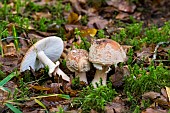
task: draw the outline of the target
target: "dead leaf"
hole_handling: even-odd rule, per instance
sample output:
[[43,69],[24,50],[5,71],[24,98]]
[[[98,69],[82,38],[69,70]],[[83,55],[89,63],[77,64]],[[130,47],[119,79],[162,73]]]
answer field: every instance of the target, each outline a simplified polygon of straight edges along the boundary
[[147,108],[147,109],[141,112],[142,113],[167,113],[167,110],[163,110],[158,108]]
[[11,57],[16,56],[17,56],[16,48],[15,47],[14,43],[11,42],[11,43],[4,46],[3,49],[4,53],[4,57],[9,56],[13,56]]
[[81,16],[80,16],[77,14],[73,12],[71,12],[68,17],[68,23],[70,24],[74,24],[80,20]]
[[0,68],[2,71],[3,69],[3,72],[9,73],[13,71],[14,69],[18,67],[18,65],[19,57],[15,56],[8,56],[4,57],[0,56],[0,61],[2,65]]
[[[150,91],[152,92],[147,92],[142,95],[142,98],[145,99],[149,99],[154,100],[161,97],[161,94],[156,92]],[[163,100],[166,101],[166,99]]]
[[45,18],[50,19],[52,17],[51,13],[47,12],[36,12],[34,16],[33,14],[32,16],[34,19],[35,20],[40,20],[41,18]]
[[33,88],[37,90],[43,91],[47,91],[51,89],[50,88],[42,86],[30,86]]
[[169,102],[170,100],[170,88],[165,86],[168,97]]
[[87,28],[89,29],[81,30],[81,34],[83,37],[90,36],[94,37],[96,35],[97,31],[95,28]]
[[98,112],[92,109],[91,108],[90,113],[98,113]]
[[169,109],[170,108],[170,104],[164,96],[163,96],[159,93],[151,91],[152,92],[148,92],[142,95],[142,98],[145,99],[149,99],[156,103],[160,106],[167,109],[168,108]]
[[129,19],[129,14],[121,12],[114,18],[121,20],[125,20]]
[[118,5],[118,9],[121,11],[131,13],[133,13],[136,8],[136,5],[125,0],[122,0],[120,4]]
[[108,113],[116,113],[114,112],[118,113],[122,113],[125,112],[125,105],[124,105],[120,103],[113,102],[111,103],[106,105],[105,108],[105,112]]
[[87,11],[83,9],[82,8],[80,5],[79,1],[77,0],[70,0],[71,3],[74,11],[75,12],[78,14],[84,13],[87,14]]
[[89,20],[88,24],[86,25],[90,28],[95,28],[100,29],[104,29],[108,23],[109,22],[105,19],[103,19],[99,16],[93,16],[95,17],[90,17],[88,18]]
[[117,67],[115,70],[115,72],[112,76],[111,74],[111,81],[113,85],[113,86],[117,86],[118,87],[122,85],[123,84],[123,80],[124,76],[129,76],[130,74],[130,72],[127,66],[123,66],[122,68]]

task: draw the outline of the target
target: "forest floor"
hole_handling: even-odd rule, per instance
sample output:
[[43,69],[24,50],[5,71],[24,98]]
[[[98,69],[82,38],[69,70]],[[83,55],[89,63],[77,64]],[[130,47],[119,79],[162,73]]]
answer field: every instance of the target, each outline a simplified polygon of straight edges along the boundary
[[[170,36],[170,4],[169,0],[21,0],[2,0],[0,3],[0,84],[0,113],[22,113],[95,113],[170,113],[170,104]],[[79,80],[79,78],[75,77],[75,73],[71,71],[67,68],[67,57],[69,52],[74,49],[85,49],[88,53],[93,41],[104,38],[113,40],[119,43],[124,50],[127,57],[126,61],[117,64],[117,68],[113,65],[109,66],[111,70],[107,73],[107,85],[102,85],[102,79],[96,89],[91,83],[94,77],[96,70],[91,61],[90,64],[90,70],[86,74],[88,83]],[[56,75],[51,77],[48,76],[49,67],[46,67],[35,70],[31,67],[27,70],[21,71],[21,64],[27,51],[33,44],[50,36],[58,36],[64,41],[64,50],[61,56],[58,60],[60,63],[59,68],[70,77],[69,83]]]

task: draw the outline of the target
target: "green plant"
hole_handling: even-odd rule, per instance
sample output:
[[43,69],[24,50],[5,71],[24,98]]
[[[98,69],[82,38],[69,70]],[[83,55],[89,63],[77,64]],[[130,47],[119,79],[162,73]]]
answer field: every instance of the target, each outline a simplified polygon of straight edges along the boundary
[[[170,86],[170,70],[169,70],[165,67],[164,67],[162,63],[158,64],[160,65],[155,67],[152,63],[146,68],[142,66],[144,65],[139,65],[135,64],[134,66],[130,65],[129,66],[130,74],[131,72],[130,77],[125,77],[124,91],[128,98],[129,104],[131,107],[131,111],[138,110],[136,105],[140,105],[139,100],[140,102],[140,97],[146,92],[151,91],[160,92],[161,88],[165,87],[166,86]],[[146,103],[141,106],[147,107],[149,106],[149,102]]]
[[83,15],[80,21],[82,25],[87,25],[88,21],[88,16],[87,15]]
[[28,5],[25,10],[28,10],[32,12],[38,12],[44,9],[44,6],[38,5],[35,3],[31,1],[29,1]]
[[76,38],[78,39],[79,36],[81,39],[81,43],[80,44],[74,43],[74,46],[78,49],[84,49],[88,51],[89,51],[90,46],[91,46],[90,42],[88,42],[87,38],[81,36],[81,32],[77,29],[79,28],[75,28],[75,32],[74,33]]
[[56,113],[64,113],[64,109],[61,107],[57,108],[60,110]]
[[25,98],[29,96],[30,92],[29,91],[29,87],[28,89],[27,85],[23,80],[23,78],[21,78],[19,82],[19,88],[20,89],[16,88],[14,94],[14,99],[21,98]]
[[41,19],[35,22],[35,25],[38,30],[42,31],[46,31],[49,23],[50,23],[50,20],[43,17]]
[[14,38],[14,42],[16,50],[18,51],[19,49],[19,42],[17,37],[17,33],[14,25],[12,28]]
[[73,101],[73,106],[78,107],[80,107],[84,113],[86,113],[90,111],[92,109],[93,109],[99,112],[103,112],[104,111],[104,107],[106,103],[112,101],[112,100],[115,96],[118,93],[113,89],[112,88],[112,84],[110,83],[109,82],[107,86],[99,86],[96,88],[95,88],[92,86],[91,85],[86,87],[87,88],[82,88],[84,89],[80,92],[79,97],[76,97]]
[[7,16],[9,13],[10,8],[9,7],[7,4],[7,0],[4,0],[4,6],[0,9],[0,13],[4,16],[0,16],[5,18],[2,18],[6,20],[7,18]]
[[100,29],[102,30],[98,30],[97,35],[98,38],[105,38],[106,37],[104,33],[104,30]]

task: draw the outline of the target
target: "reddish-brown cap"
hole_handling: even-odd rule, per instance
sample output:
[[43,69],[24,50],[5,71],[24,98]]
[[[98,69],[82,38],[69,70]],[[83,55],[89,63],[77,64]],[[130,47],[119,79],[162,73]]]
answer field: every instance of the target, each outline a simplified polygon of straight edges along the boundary
[[98,65],[100,65],[109,66],[114,64],[117,65],[117,63],[122,62],[124,62],[126,58],[126,54],[122,47],[117,42],[110,39],[98,39],[94,41],[91,46],[89,50],[90,50],[89,53],[89,61]]
[[88,52],[86,50],[82,49],[74,49],[76,50],[72,50],[68,53],[66,61],[66,64],[69,70],[73,72],[85,72],[90,70],[90,64],[88,60]]

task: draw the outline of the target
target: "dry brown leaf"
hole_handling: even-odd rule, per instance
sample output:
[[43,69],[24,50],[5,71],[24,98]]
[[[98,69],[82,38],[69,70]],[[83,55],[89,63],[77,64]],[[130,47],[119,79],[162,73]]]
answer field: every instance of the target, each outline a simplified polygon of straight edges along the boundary
[[104,29],[108,23],[109,22],[105,19],[102,19],[102,18],[98,16],[93,16],[95,17],[90,17],[88,18],[89,20],[88,24],[86,25],[90,28],[95,28],[100,29]]
[[45,18],[50,19],[52,17],[51,13],[47,12],[36,12],[34,16],[33,14],[32,16],[34,19],[35,20],[40,20],[41,18]]
[[2,65],[0,68],[2,70],[4,71],[2,72],[6,72],[9,73],[13,71],[14,69],[18,67],[18,65],[19,57],[15,56],[8,56],[4,57],[0,56],[0,61]]
[[47,91],[51,89],[50,88],[42,86],[30,86],[33,88],[37,90],[43,91]]
[[124,12],[133,13],[136,8],[136,5],[132,3],[128,2],[130,1],[124,0],[110,0],[106,2],[109,6],[113,6],[117,8],[119,10]]
[[90,113],[98,113],[98,112],[92,109],[91,108]]
[[[154,100],[161,97],[161,94],[156,92],[150,91],[152,92],[147,92],[142,95],[142,98],[145,99],[149,99]],[[166,99],[165,100],[166,102]]]
[[168,99],[168,96],[165,88],[162,88],[161,90],[161,94],[166,98]]
[[108,113],[116,113],[114,112],[118,113],[122,113],[126,111],[126,109],[124,101],[118,96],[114,98],[113,101],[108,103],[105,108],[105,112]]
[[111,81],[114,87],[115,86],[121,86],[123,84],[123,80],[124,76],[129,76],[130,74],[130,70],[129,72],[128,66],[124,66],[121,68],[117,67],[115,70],[115,72],[112,76],[111,74]]
[[163,110],[156,108],[152,109],[154,108],[147,108],[147,109],[141,112],[142,113],[167,113],[167,110]]
[[151,91],[152,92],[148,92],[142,95],[142,98],[145,99],[149,99],[156,103],[160,106],[167,109],[168,108],[169,109],[170,108],[170,104],[164,96],[163,96],[159,93]]
[[165,86],[168,97],[169,102],[170,100],[170,88]]
[[121,20],[125,20],[130,18],[128,18],[129,16],[129,14],[121,12],[114,18]]
[[136,8],[136,5],[132,3],[127,2],[129,1],[123,0],[122,0],[120,4],[119,3],[118,8],[121,12],[122,11],[130,13],[133,13]]
[[17,56],[17,53],[14,43],[11,42],[10,44],[4,46],[3,49],[4,53],[4,57],[9,56]]
[[68,0],[71,2],[74,12],[76,12],[78,14],[85,13],[86,15],[87,11],[83,9],[82,9],[78,0]]
[[74,24],[79,21],[81,17],[79,16],[77,16],[79,15],[73,12],[71,12],[68,17],[68,23],[70,24]]

